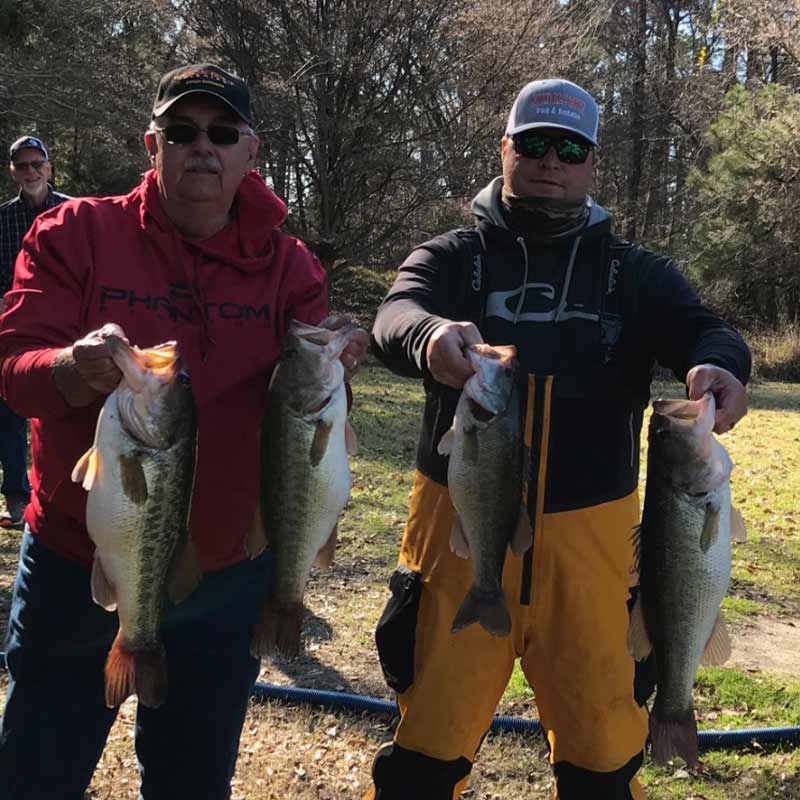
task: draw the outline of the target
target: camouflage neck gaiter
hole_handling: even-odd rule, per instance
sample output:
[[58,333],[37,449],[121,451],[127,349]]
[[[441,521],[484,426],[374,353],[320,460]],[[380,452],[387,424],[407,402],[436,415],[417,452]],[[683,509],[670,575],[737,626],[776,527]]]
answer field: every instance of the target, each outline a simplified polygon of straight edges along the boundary
[[589,214],[590,208],[585,198],[576,203],[568,203],[548,198],[519,197],[510,193],[503,186],[501,206],[506,223],[511,232],[518,235],[533,234],[543,236],[557,236],[579,227],[584,223]]

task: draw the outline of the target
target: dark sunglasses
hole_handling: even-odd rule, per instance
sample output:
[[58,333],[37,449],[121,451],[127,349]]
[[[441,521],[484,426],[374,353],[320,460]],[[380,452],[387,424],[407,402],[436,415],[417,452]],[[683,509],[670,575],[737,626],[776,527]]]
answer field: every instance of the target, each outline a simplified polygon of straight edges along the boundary
[[183,145],[193,143],[201,133],[205,133],[212,144],[219,146],[231,146],[237,144],[241,136],[251,135],[241,131],[237,128],[229,125],[214,124],[205,129],[186,123],[177,123],[156,129],[165,135],[167,143]]
[[531,130],[522,132],[514,135],[513,139],[515,151],[520,155],[529,158],[539,159],[544,158],[551,146],[555,149],[556,155],[561,162],[569,164],[580,164],[585,162],[593,147],[589,142],[575,137],[568,136],[550,135]]
[[19,171],[27,171],[28,167],[37,171],[41,170],[43,166],[47,163],[45,159],[40,160],[17,162],[12,162],[15,169]]

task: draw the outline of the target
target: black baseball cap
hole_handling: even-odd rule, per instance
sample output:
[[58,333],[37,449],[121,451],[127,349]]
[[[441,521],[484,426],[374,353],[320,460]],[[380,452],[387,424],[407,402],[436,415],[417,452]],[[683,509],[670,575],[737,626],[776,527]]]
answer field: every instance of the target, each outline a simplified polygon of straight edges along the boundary
[[190,94],[199,93],[210,95],[221,100],[249,125],[252,125],[250,106],[250,94],[247,86],[242,79],[213,64],[196,64],[179,67],[167,73],[161,78],[152,114],[153,118],[161,116],[176,101]]
[[48,152],[45,146],[41,140],[33,136],[27,135],[19,138],[13,142],[9,149],[9,155],[13,160],[13,155],[19,150],[27,148],[33,148],[39,150],[44,156],[45,160],[49,160]]

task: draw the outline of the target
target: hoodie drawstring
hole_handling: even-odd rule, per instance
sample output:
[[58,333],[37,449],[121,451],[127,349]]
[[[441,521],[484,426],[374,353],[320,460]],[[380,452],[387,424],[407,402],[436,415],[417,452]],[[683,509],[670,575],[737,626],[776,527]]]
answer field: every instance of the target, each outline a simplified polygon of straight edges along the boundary
[[208,350],[216,344],[210,333],[210,329],[206,315],[205,302],[200,289],[197,284],[197,272],[195,268],[196,255],[187,263],[183,256],[183,241],[178,233],[173,228],[172,233],[173,245],[178,263],[187,280],[191,298],[194,306],[199,316],[200,324],[199,332],[201,360],[205,362],[208,356]]
[[561,296],[554,321],[557,323],[560,319],[562,314],[566,307],[576,256],[582,237],[576,236],[572,247]]

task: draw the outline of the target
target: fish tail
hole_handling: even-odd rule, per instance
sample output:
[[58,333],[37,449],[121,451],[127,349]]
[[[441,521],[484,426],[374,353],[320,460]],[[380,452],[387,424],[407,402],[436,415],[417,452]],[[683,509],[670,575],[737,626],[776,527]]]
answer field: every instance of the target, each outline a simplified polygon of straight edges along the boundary
[[698,748],[698,739],[696,718],[693,709],[687,718],[674,720],[659,719],[655,714],[651,714],[649,725],[653,760],[658,764],[665,764],[676,755],[681,756],[689,767],[696,767],[699,761]]
[[277,651],[286,658],[293,658],[300,654],[301,646],[301,634],[304,610],[303,603],[294,603],[294,604],[282,606],[280,616],[277,622],[276,645]]
[[275,651],[276,628],[275,624],[277,607],[269,598],[262,607],[259,618],[254,627],[251,641],[250,650],[252,657],[259,658],[271,656]]
[[144,705],[151,708],[156,708],[162,705],[166,698],[168,685],[167,676],[166,655],[163,645],[159,645],[152,649],[137,651],[135,655],[135,681],[136,691],[139,701]]
[[473,584],[461,605],[453,621],[452,632],[456,632],[478,621],[490,634],[497,636],[504,636],[509,634],[511,629],[511,618],[502,589],[489,594],[479,592]]
[[120,630],[115,639],[106,660],[105,669],[105,700],[107,707],[112,708],[119,706],[128,697],[135,692],[135,654],[127,649]]
[[302,603],[282,604],[271,599],[266,601],[262,609],[260,617],[254,628],[250,649],[252,655],[258,658],[278,654],[290,658],[297,656],[300,651],[301,632],[304,608]]

